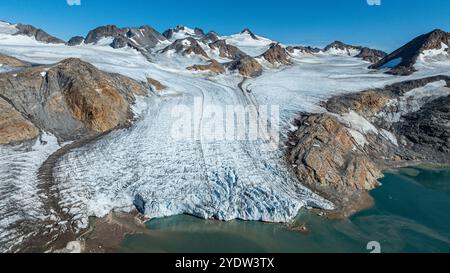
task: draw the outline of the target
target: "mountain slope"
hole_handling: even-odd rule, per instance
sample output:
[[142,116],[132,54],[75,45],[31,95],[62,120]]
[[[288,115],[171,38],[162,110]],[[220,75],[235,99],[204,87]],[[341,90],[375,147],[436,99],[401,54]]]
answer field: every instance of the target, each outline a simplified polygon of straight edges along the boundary
[[38,66],[24,69],[11,73],[0,74],[0,96],[7,99],[13,107],[30,119],[33,124],[41,130],[50,132],[62,140],[72,140],[87,134],[104,132],[119,126],[127,125],[132,117],[130,107],[135,95],[146,95],[146,87],[140,83],[119,75],[109,74],[100,71],[92,65],[77,59],[68,59],[51,66]]
[[450,43],[449,45],[450,34],[441,30],[437,29],[429,33],[419,36],[395,51],[388,55],[377,63],[369,67],[373,69],[388,68],[392,69],[388,72],[395,75],[409,75],[415,72],[416,70],[414,66],[418,60],[419,56],[427,51],[435,51],[436,55],[440,53],[445,54],[449,52]]

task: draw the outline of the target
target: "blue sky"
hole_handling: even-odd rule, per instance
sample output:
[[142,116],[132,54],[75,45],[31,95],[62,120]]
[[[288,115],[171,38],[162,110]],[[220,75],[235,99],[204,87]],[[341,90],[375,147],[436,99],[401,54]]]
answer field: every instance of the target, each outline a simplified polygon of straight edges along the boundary
[[44,29],[51,34],[64,39],[77,35],[85,36],[89,30],[101,25],[114,24],[121,26],[138,26],[148,24],[161,31],[179,24],[201,27],[206,30],[214,30],[222,34],[236,33],[246,27],[250,28],[256,33],[289,44],[324,45],[334,40],[341,40],[348,43],[367,45],[391,51],[417,35],[439,28],[450,31],[450,0],[381,0],[381,6],[369,6],[366,0],[263,0],[198,0],[190,1],[170,0],[166,1],[148,0],[81,0],[81,6],[69,6],[65,0],[1,0],[0,5],[0,19],[16,23],[17,22],[29,23]]

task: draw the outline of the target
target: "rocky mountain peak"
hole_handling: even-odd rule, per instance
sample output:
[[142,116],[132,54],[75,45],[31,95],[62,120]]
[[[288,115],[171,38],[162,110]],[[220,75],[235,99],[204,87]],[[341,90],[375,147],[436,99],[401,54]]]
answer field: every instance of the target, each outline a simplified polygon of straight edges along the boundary
[[64,41],[60,39],[50,35],[41,29],[35,27],[31,25],[18,24],[14,26],[18,31],[13,35],[23,35],[31,37],[33,37],[38,41],[46,43],[55,44],[62,44],[66,43]]
[[360,58],[361,58],[366,61],[373,63],[376,63],[382,59],[386,56],[387,56],[387,53],[383,51],[369,48],[368,47],[364,47],[360,50],[362,51],[355,57]]
[[323,51],[333,54],[342,54],[350,56],[355,55],[356,55],[361,51],[362,47],[360,46],[355,46],[346,44],[340,41],[335,41],[325,47]]
[[220,57],[225,58],[233,59],[237,59],[246,55],[245,53],[235,46],[227,44],[225,40],[218,40],[214,42],[209,44],[209,47],[214,50],[218,50],[219,52]]
[[256,77],[262,74],[263,70],[263,68],[260,63],[253,58],[253,57],[246,55],[239,58],[238,59],[226,64],[226,66],[229,70],[233,71],[237,71],[243,76],[247,78],[254,77]]
[[68,46],[74,46],[81,45],[84,41],[84,37],[80,36],[76,36],[69,39],[69,41],[67,43]]
[[448,33],[440,29],[436,29],[425,35],[423,44],[421,50],[440,49],[441,49],[442,44],[444,44],[450,47],[449,41],[450,37],[450,33]]
[[200,45],[197,40],[191,37],[186,37],[188,38],[179,39],[174,41],[173,43],[162,50],[161,53],[166,53],[172,50],[177,53],[181,53],[184,57],[184,55],[194,54],[205,57],[205,58],[209,58],[207,54],[204,50]]
[[215,42],[219,40],[219,38],[217,34],[218,33],[216,33],[212,31],[209,32],[205,35],[204,36],[201,41],[206,44],[214,43]]
[[249,28],[245,28],[242,32],[241,30],[241,34],[245,34],[250,35],[252,39],[256,40],[260,40],[259,39]]
[[388,68],[392,69],[388,73],[396,75],[409,75],[416,71],[414,66],[419,56],[427,50],[444,50],[443,46],[446,47],[448,52],[450,45],[449,40],[450,38],[450,34],[439,29],[436,29],[426,34],[420,35],[403,46],[391,53],[374,65],[369,67],[373,69]]
[[261,55],[262,57],[270,63],[274,65],[286,65],[291,63],[290,58],[290,56],[284,47],[277,43],[272,43],[267,51]]
[[201,38],[206,35],[205,34],[203,30],[197,27],[193,29],[187,27],[185,26],[179,25],[175,27],[175,28],[164,31],[162,35],[167,39],[179,39],[189,37]]
[[114,25],[108,25],[99,27],[89,32],[85,40],[85,43],[96,43],[102,39],[107,37],[114,38],[113,42],[111,43],[111,47],[116,48],[122,48],[126,46],[129,46],[138,50],[146,50],[155,47],[159,43],[167,39],[150,26],[144,26],[137,28],[120,28]]
[[86,44],[94,43],[98,42],[101,39],[107,37],[114,37],[112,38],[125,34],[125,31],[119,28],[115,25],[105,25],[107,26],[102,26],[98,27],[93,30],[90,31],[86,37],[85,42]]

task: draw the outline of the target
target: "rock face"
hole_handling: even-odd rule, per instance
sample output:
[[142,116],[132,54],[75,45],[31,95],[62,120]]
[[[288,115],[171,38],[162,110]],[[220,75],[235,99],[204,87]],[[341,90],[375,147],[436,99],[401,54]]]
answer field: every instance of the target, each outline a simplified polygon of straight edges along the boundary
[[344,125],[339,122],[337,118],[329,114],[307,115],[306,113],[297,120],[298,129],[295,134],[290,139],[297,144],[289,151],[289,162],[295,166],[295,170],[299,180],[306,186],[327,198],[340,208],[348,207],[354,199],[359,199],[359,196],[373,189],[379,185],[378,179],[382,177],[382,173],[367,155],[360,149],[350,133]]
[[74,140],[81,136],[105,132],[120,126],[126,126],[132,117],[130,106],[134,101],[135,95],[146,95],[146,86],[133,80],[120,75],[104,73],[93,66],[78,59],[67,59],[53,66],[41,66],[23,69],[14,75],[10,73],[0,74],[0,95],[4,98],[18,111],[32,122],[40,130],[52,133],[61,140]]
[[31,65],[30,63],[23,61],[13,57],[1,54],[0,55],[0,64],[3,65],[13,68],[17,68],[30,67]]
[[225,67],[221,64],[215,60],[214,61],[213,59],[209,61],[209,64],[205,65],[195,65],[187,68],[188,70],[201,71],[210,71],[217,74],[221,74],[225,73]]
[[427,50],[436,50],[443,49],[442,46],[447,47],[447,51],[450,46],[449,42],[450,34],[441,30],[437,29],[429,33],[419,36],[400,48],[391,53],[375,64],[369,67],[373,69],[379,69],[384,67],[391,68],[389,72],[390,74],[399,75],[409,75],[415,72],[414,64],[415,64],[420,54]]
[[114,37],[123,36],[127,33],[126,32],[125,30],[121,29],[114,25],[106,25],[108,26],[103,26],[95,28],[95,29],[90,31],[87,36],[86,35],[85,42],[86,44],[95,43],[102,39],[102,38],[109,37]]
[[226,66],[229,70],[233,71],[237,71],[242,75],[245,77],[255,77],[261,75],[263,71],[263,67],[253,58],[249,56],[244,56],[236,60],[226,64]]
[[366,61],[373,63],[377,63],[378,62],[382,59],[387,56],[387,53],[383,52],[384,51],[369,48],[365,47],[364,46],[361,50],[361,52],[355,57],[360,58],[361,58]]
[[219,38],[217,34],[218,33],[212,32],[208,32],[202,39],[201,41],[206,44],[214,43],[215,42],[219,40]]
[[99,27],[89,32],[85,40],[85,43],[95,43],[104,38],[110,37],[114,38],[114,42],[110,45],[115,48],[121,48],[127,46],[127,45],[134,48],[147,50],[152,48],[156,46],[159,42],[167,40],[161,34],[154,29],[149,26],[144,26],[137,28],[119,28],[114,25],[108,25]]
[[74,46],[81,45],[84,41],[84,37],[78,36],[74,36],[76,37],[72,37],[67,43],[68,46]]
[[378,186],[377,180],[385,169],[425,162],[444,164],[450,164],[450,76],[436,76],[421,79],[402,82],[381,88],[331,98],[324,105],[329,113],[313,114],[302,114],[294,124],[299,128],[290,136],[287,155],[289,162],[293,167],[300,181],[313,190],[321,194],[334,203],[343,212],[343,216],[348,216],[365,207],[367,203],[360,200],[369,200],[366,192]]
[[161,91],[167,88],[166,86],[165,86],[160,82],[156,80],[151,78],[147,78],[147,81],[150,86],[155,90],[157,91]]
[[18,30],[19,31],[13,35],[23,35],[31,37],[33,37],[38,41],[46,43],[57,44],[62,44],[66,43],[62,40],[52,36],[47,33],[41,29],[35,28],[34,26],[28,25],[18,24],[15,26]]
[[263,57],[263,58],[273,65],[286,65],[291,64],[290,57],[285,48],[276,43],[273,43],[267,51],[260,56]]
[[166,53],[173,50],[176,53],[182,54],[183,56],[191,54],[194,54],[205,57],[205,58],[209,58],[207,54],[200,45],[194,38],[191,37],[183,39],[179,39],[174,42],[173,43],[162,50],[161,53]]
[[10,104],[5,100],[0,97],[0,145],[17,143],[34,139],[39,136],[39,130],[28,120],[24,117]]
[[[114,38],[113,42],[110,45],[111,47],[116,49],[121,48],[123,48],[129,45],[128,39],[126,37],[122,36],[117,36],[119,37]],[[132,45],[131,43],[130,45]]]
[[362,47],[358,46],[349,45],[344,43],[340,41],[335,41],[324,48],[324,52],[335,53],[344,54],[350,56],[354,56],[358,54],[362,49]]
[[442,157],[448,156],[450,153],[450,96],[449,96],[426,103],[419,111],[408,114],[403,117],[404,121],[395,125],[397,126],[396,130],[408,140],[411,149],[418,153],[424,154],[428,154],[429,157],[436,156],[435,150],[439,151]]
[[154,47],[159,43],[166,40],[164,36],[163,36],[157,31],[151,27],[149,26],[143,26],[139,28],[127,28],[126,36],[130,41],[132,38],[132,41],[136,42],[138,46],[147,49],[153,48]]
[[255,40],[259,40],[259,39],[249,28],[245,28],[241,33],[241,34],[245,34],[250,35],[251,38]]
[[192,37],[195,38],[201,38],[206,35],[205,34],[203,30],[199,28],[196,28],[192,30],[184,26],[177,26],[176,28],[165,30],[162,34],[165,38],[169,39],[169,40],[173,38],[175,34],[180,33],[180,32],[184,34],[185,34],[186,38]]
[[213,50],[218,50],[219,54],[220,57],[225,58],[231,59],[233,60],[238,59],[247,55],[238,48],[234,46],[227,44],[225,40],[216,40],[218,41],[209,44],[209,47]]

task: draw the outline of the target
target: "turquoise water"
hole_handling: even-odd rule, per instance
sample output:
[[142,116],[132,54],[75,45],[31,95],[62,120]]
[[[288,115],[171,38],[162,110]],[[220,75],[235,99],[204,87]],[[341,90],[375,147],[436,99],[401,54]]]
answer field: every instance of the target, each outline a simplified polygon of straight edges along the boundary
[[121,251],[128,252],[222,252],[230,253],[241,252],[261,253],[270,252],[290,253],[317,252],[367,252],[367,242],[376,241],[380,243],[382,252],[450,252],[450,169],[405,168],[387,174],[381,181],[384,185],[371,193],[377,203],[374,207],[345,220],[328,220],[306,211],[300,213],[297,220],[301,223],[306,223],[310,231],[306,234],[289,230],[286,225],[255,222],[233,221],[228,223],[210,220],[203,220],[185,215],[153,220],[147,223],[149,234],[129,236],[124,240]]

